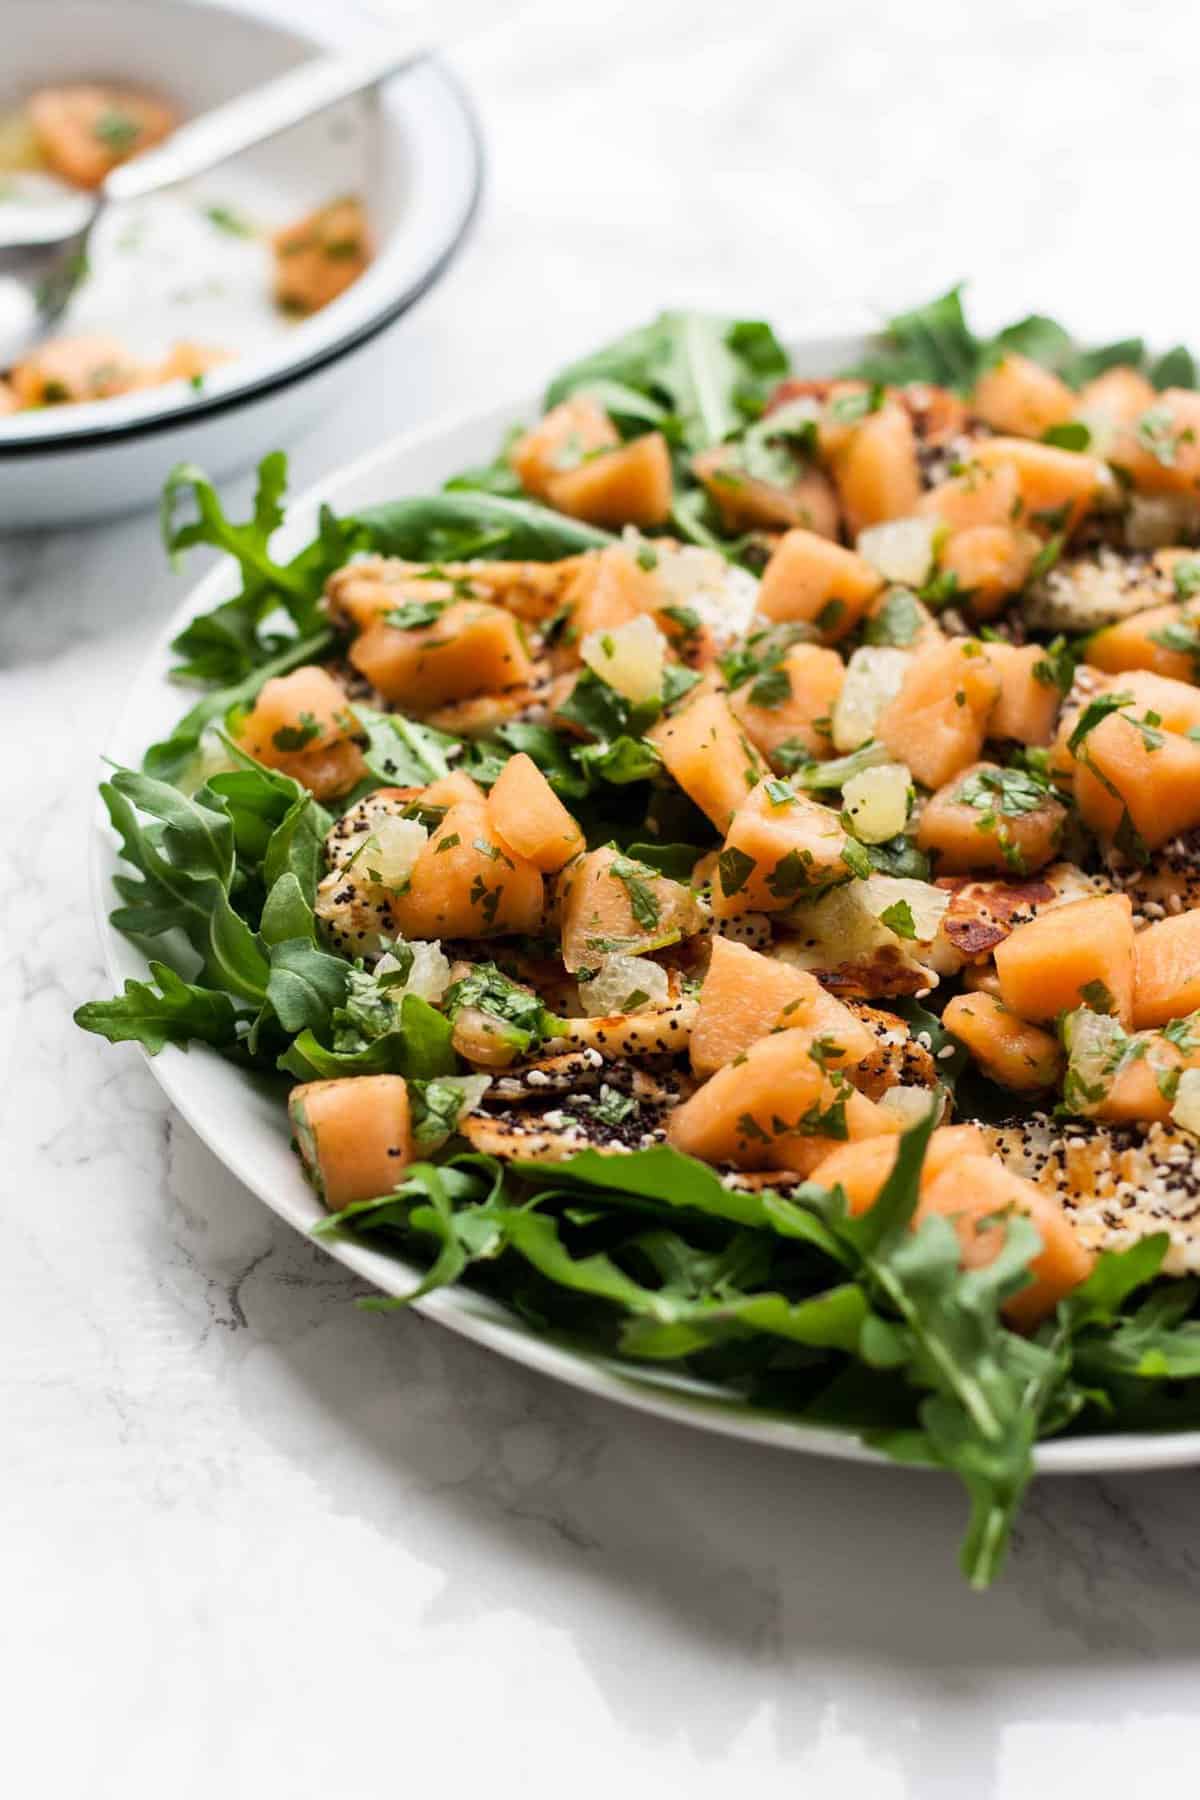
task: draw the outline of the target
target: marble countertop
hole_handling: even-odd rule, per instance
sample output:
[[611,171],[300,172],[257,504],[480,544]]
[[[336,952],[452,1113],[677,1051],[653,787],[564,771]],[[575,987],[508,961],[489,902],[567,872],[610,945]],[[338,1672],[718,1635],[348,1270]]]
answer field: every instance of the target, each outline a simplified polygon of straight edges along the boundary
[[[1004,1581],[985,1598],[964,1590],[953,1564],[963,1513],[958,1490],[934,1477],[771,1454],[622,1412],[514,1368],[415,1317],[363,1315],[354,1279],[268,1214],[171,1113],[140,1054],[79,1035],[70,1009],[104,985],[86,888],[84,843],[99,750],[145,639],[194,574],[169,576],[145,515],[82,531],[0,540],[0,711],[10,749],[0,769],[7,852],[0,877],[5,1229],[0,1271],[0,1596],[1,1761],[10,1793],[65,1800],[270,1796],[354,1800],[418,1790],[519,1796],[642,1794],[869,1795],[872,1800],[1135,1800],[1199,1769],[1200,1576],[1197,1473],[1044,1481],[1033,1491]],[[592,10],[561,0],[496,25],[457,59],[480,104],[493,155],[487,204],[471,245],[443,286],[388,338],[328,421],[293,449],[293,479],[301,486],[393,430],[510,390],[590,339],[667,302],[721,304],[817,325],[854,324],[970,272],[988,314],[1054,306],[1090,331],[1200,337],[1188,305],[1195,254],[1178,172],[1194,160],[1200,17],[1168,2],[1016,0],[990,11],[937,0],[901,11],[870,0],[759,5],[743,32],[717,0],[620,0]]]

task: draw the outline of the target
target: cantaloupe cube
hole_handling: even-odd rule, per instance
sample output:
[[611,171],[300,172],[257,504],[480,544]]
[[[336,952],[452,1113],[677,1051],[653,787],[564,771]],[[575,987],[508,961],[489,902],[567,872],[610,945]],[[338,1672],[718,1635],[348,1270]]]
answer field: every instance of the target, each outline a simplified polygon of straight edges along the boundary
[[712,907],[716,918],[735,917],[750,911],[769,912],[789,909],[799,901],[849,878],[850,870],[844,858],[848,840],[837,813],[778,781],[766,780],[755,787],[733,818],[718,863],[718,873],[712,889]]
[[1016,437],[981,439],[973,447],[973,459],[989,470],[1008,461],[1016,469],[1021,507],[1020,518],[1013,523],[1059,527],[1057,515],[1064,511],[1065,529],[1071,529],[1101,500],[1115,495],[1115,482],[1106,464],[1094,456]]
[[586,847],[583,832],[532,759],[522,752],[509,759],[488,796],[487,807],[490,824],[509,848],[544,873],[554,873]]
[[699,1005],[690,1040],[691,1067],[698,1077],[709,1076],[777,1027],[805,1029],[831,1046],[826,1060],[852,1074],[852,1067],[870,1057],[876,1047],[873,1035],[860,1019],[822,987],[813,975],[719,936],[713,939],[711,958],[699,996]]
[[1182,1052],[1176,1043],[1157,1033],[1145,1031],[1137,1034],[1131,1049],[1137,1053],[1127,1056],[1108,1081],[1101,1097],[1087,1106],[1087,1115],[1113,1125],[1166,1123],[1171,1119],[1178,1078],[1184,1070],[1200,1067],[1200,1045]]
[[673,479],[669,448],[661,432],[651,432],[619,448],[590,457],[574,468],[550,476],[546,486],[546,499],[558,510],[603,528],[618,529],[627,524],[648,528],[668,523],[673,500]]
[[1063,380],[1029,358],[1010,351],[998,362],[981,375],[971,396],[971,410],[995,432],[1040,439],[1048,429],[1073,419],[1076,408],[1076,396]]
[[329,1209],[337,1211],[357,1202],[387,1195],[400,1183],[412,1154],[410,1111],[406,1081],[398,1075],[375,1075],[312,1082],[293,1087],[287,1103],[293,1130],[306,1169]]
[[1185,735],[1194,731],[1200,732],[1200,687],[1144,670],[1133,670],[1107,680],[1102,691],[1131,696],[1133,703],[1129,710],[1142,719],[1153,713],[1164,730]]
[[[917,833],[918,846],[931,856],[938,876],[991,871],[1027,874],[1043,867],[1057,855],[1067,817],[1067,808],[1050,793],[1026,810],[1016,810],[1008,790],[1016,778],[996,765],[983,762],[972,765],[930,798],[920,815]],[[1020,806],[1027,806],[1034,797],[1019,786],[1015,789]]]
[[956,578],[957,590],[968,600],[976,617],[988,618],[1000,611],[1011,597],[1023,587],[1028,579],[1041,546],[1034,534],[1007,524],[975,526],[953,532],[944,544],[941,554],[941,571]]
[[[1178,603],[1171,603],[1145,610],[1098,631],[1087,641],[1086,662],[1109,673],[1148,670],[1170,679],[1193,683],[1200,672],[1200,608]],[[1168,647],[1172,636],[1178,641],[1195,640],[1197,651]]]
[[1111,461],[1123,469],[1139,493],[1156,494],[1182,493],[1193,497],[1200,479],[1200,394],[1193,390],[1173,388],[1157,393],[1151,406],[1120,429],[1107,453]]
[[172,108],[151,94],[129,87],[92,83],[77,83],[35,91],[26,104],[26,111],[42,155],[52,171],[75,186],[96,189],[115,166],[164,139],[174,128],[177,118]]
[[388,906],[398,934],[411,939],[480,938],[509,933],[532,934],[542,927],[544,908],[544,883],[539,869],[512,854],[491,827],[486,808],[469,800],[451,806],[442,822],[418,854],[405,891],[388,897]]
[[958,1158],[923,1190],[917,1213],[917,1225],[934,1213],[950,1218],[957,1230],[964,1265],[969,1268],[987,1267],[1001,1251],[1005,1236],[1002,1223],[992,1223],[996,1216],[1021,1215],[1031,1220],[1042,1239],[1042,1249],[1030,1264],[1031,1283],[1002,1303],[1008,1321],[1021,1329],[1032,1329],[1090,1274],[1095,1259],[1082,1245],[1059,1202],[1028,1181],[1009,1170],[995,1157],[970,1155]]
[[1078,396],[1078,415],[1082,417],[1102,416],[1114,423],[1135,419],[1154,405],[1157,397],[1155,388],[1144,375],[1129,365],[1119,365],[1107,370],[1083,385]]
[[339,198],[319,207],[274,235],[272,246],[275,258],[274,295],[277,304],[292,313],[311,314],[328,305],[357,280],[370,263],[372,252],[371,236],[363,204],[352,196]]
[[589,554],[582,558],[564,593],[563,603],[569,614],[569,648],[574,655],[585,637],[596,631],[614,631],[642,614],[653,612],[666,598],[663,588],[652,572],[641,567],[631,553],[621,545]]
[[797,529],[787,532],[777,545],[763,573],[759,591],[759,609],[766,617],[779,622],[803,622],[813,625],[827,642],[835,642],[853,629],[869,601],[883,586],[882,576],[863,557],[810,531]]
[[260,762],[302,783],[320,800],[349,791],[367,773],[362,754],[363,733],[343,688],[320,666],[307,665],[265,683],[249,713],[238,724],[233,734],[243,750]]
[[152,374],[118,338],[98,333],[55,337],[39,344],[10,371],[11,389],[19,408],[26,408],[93,401],[126,393],[149,384]]
[[937,518],[951,531],[960,531],[979,526],[1010,524],[1019,510],[1020,489],[1015,465],[1004,461],[990,467],[971,459],[960,472],[926,492],[918,502],[917,513]]
[[525,490],[538,498],[547,499],[553,478],[577,465],[586,456],[620,447],[620,437],[609,416],[595,400],[585,394],[577,394],[551,409],[534,427],[517,440],[508,453],[508,459]]
[[1148,850],[1152,850],[1200,824],[1200,743],[1156,726],[1140,726],[1123,712],[1104,718],[1084,739],[1075,773],[1075,796],[1083,822],[1105,837],[1116,838],[1125,814]]
[[985,1075],[1000,1086],[1022,1092],[1041,1091],[1055,1086],[1062,1071],[1063,1053],[1056,1036],[1016,1016],[999,997],[983,992],[953,996],[942,1012],[942,1026],[964,1044]]
[[996,946],[994,955],[1003,1003],[1022,1018],[1036,1022],[1051,1022],[1061,1013],[1087,1005],[1094,1011],[1112,1013],[1125,1027],[1131,1023],[1133,1002],[1134,939],[1131,901],[1125,893],[1085,898],[1040,912]]
[[1192,910],[1151,924],[1135,936],[1133,1023],[1138,1028],[1160,1026],[1200,1009],[1200,910]]
[[896,1131],[895,1121],[840,1077],[825,1072],[823,1052],[808,1029],[788,1029],[763,1037],[718,1071],[668,1117],[668,1139],[677,1149],[711,1163],[809,1172],[839,1141]]
[[[840,1187],[845,1195],[849,1214],[855,1215],[865,1212],[875,1203],[894,1166],[899,1147],[899,1138],[880,1135],[845,1143],[830,1152],[813,1170],[811,1179],[827,1188]],[[986,1154],[986,1142],[978,1128],[971,1126],[949,1126],[935,1129],[930,1136],[921,1173],[921,1184],[924,1188],[948,1167],[964,1156]]]
[[350,644],[349,659],[389,701],[419,715],[445,704],[487,691],[501,690],[528,682],[534,667],[515,618],[502,608],[474,601],[450,603],[432,622],[407,628],[388,623],[386,615],[371,625]]
[[754,477],[739,465],[736,454],[729,446],[715,446],[693,458],[693,469],[719,513],[724,530],[731,532],[800,527],[828,538],[838,537],[839,517],[836,493],[827,475],[815,468],[805,469],[784,485]]
[[878,719],[876,733],[895,760],[906,763],[917,780],[927,787],[939,788],[980,757],[989,718],[1000,692],[1000,680],[977,640],[956,639],[924,648],[914,656],[898,693]]
[[425,786],[420,795],[425,806],[446,808],[465,802],[483,808],[486,798],[483,789],[463,769],[457,769]]
[[908,517],[915,513],[922,489],[914,428],[908,409],[890,401],[855,425],[832,459],[833,476],[848,533],[854,538],[867,527],[887,520]]
[[565,967],[572,973],[597,968],[608,955],[649,953],[697,933],[703,921],[695,895],[683,884],[659,874],[608,846],[580,857],[563,876],[559,892],[562,956]]
[[647,735],[657,748],[670,775],[721,832],[727,830],[735,812],[767,770],[765,764],[734,715],[723,692],[712,692],[701,696],[652,728]]
[[987,737],[999,740],[1011,739],[1026,745],[1039,746],[1047,744],[1053,735],[1061,703],[1061,694],[1043,648],[1039,644],[1018,645],[990,641],[986,646],[986,655],[1000,682],[1000,691],[987,723]]
[[728,704],[753,744],[770,759],[785,745],[802,749],[817,759],[832,756],[831,715],[844,681],[845,668],[837,652],[817,645],[797,644],[785,653],[777,667],[748,681],[731,693]]

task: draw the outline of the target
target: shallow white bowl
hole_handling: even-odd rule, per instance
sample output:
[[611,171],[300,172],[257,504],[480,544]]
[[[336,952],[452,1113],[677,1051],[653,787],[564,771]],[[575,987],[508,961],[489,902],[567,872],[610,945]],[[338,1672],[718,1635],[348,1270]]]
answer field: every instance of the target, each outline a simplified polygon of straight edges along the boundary
[[[417,1303],[422,1312],[517,1361],[585,1390],[655,1413],[761,1443],[847,1459],[884,1460],[855,1440],[769,1413],[748,1411],[700,1383],[561,1348],[538,1335],[495,1303],[464,1288],[439,1291]],[[219,1159],[276,1213],[304,1233],[326,1216],[291,1151],[281,1087],[248,1077],[210,1050],[166,1048],[148,1063],[173,1104]],[[454,471],[489,460],[508,425],[537,411],[533,397],[388,441],[292,504],[274,547],[291,556],[314,536],[322,502],[343,514],[404,495],[433,491]],[[166,680],[170,640],[191,618],[237,592],[231,565],[221,564],[194,589],[159,635],[141,669],[106,754],[114,762],[137,767],[148,744],[164,735],[189,704],[185,693]],[[1051,1474],[1178,1466],[1200,1462],[1200,1431],[1174,1434],[1111,1435],[1043,1444],[1037,1451],[1038,1469]],[[126,978],[145,978],[145,959],[108,923],[114,873],[121,867],[105,812],[98,804],[92,846],[93,899],[108,972],[118,990]],[[403,1294],[416,1284],[420,1272],[412,1265],[352,1243],[320,1240],[325,1251],[389,1294]],[[854,362],[865,346],[857,337],[805,341],[793,348],[798,371],[816,378]]]
[[[479,200],[483,158],[473,111],[451,74],[429,62],[386,84],[374,95],[341,104],[189,185],[198,195],[244,197],[278,225],[344,190],[364,193],[378,249],[374,262],[348,292],[310,319],[271,331],[264,291],[231,320],[234,344],[239,322],[250,335],[250,346],[237,360],[211,373],[199,391],[180,383],[94,403],[34,411],[0,420],[0,527],[17,529],[93,518],[151,501],[171,464],[186,458],[224,475],[286,442],[332,402],[346,367],[437,280],[462,242]],[[185,115],[201,111],[328,48],[344,48],[348,34],[367,44],[373,29],[350,8],[314,8],[304,27],[185,0],[4,0],[0,108],[13,104],[42,82],[94,76],[139,82],[170,96]],[[176,336],[211,338],[202,309],[180,310]],[[121,332],[139,349],[137,316]]]

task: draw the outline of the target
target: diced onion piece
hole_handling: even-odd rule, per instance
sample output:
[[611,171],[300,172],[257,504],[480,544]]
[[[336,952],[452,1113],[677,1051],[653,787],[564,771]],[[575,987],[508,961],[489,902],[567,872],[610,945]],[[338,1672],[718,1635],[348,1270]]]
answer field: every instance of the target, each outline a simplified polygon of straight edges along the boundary
[[914,935],[910,941],[922,944],[932,943],[937,934],[951,898],[950,893],[929,883],[915,879],[872,874],[862,881],[864,903],[871,914],[897,936],[907,938],[907,930],[897,930],[882,917],[896,907],[907,907]]
[[1200,1136],[1200,1069],[1192,1068],[1181,1072],[1175,1098],[1171,1110],[1172,1121],[1189,1131]]
[[864,843],[883,843],[903,833],[907,820],[912,776],[905,764],[887,763],[863,771],[848,780],[843,789],[843,813],[855,838]]
[[835,749],[844,753],[858,748],[873,736],[880,714],[899,691],[910,661],[910,652],[895,647],[870,646],[857,649],[850,658],[841,690],[832,714],[832,739]]
[[723,646],[741,638],[748,632],[757,607],[759,580],[747,570],[737,567],[716,551],[693,545],[671,546],[660,540],[644,539],[628,528],[623,540],[635,555],[639,553],[648,561],[653,557],[653,573],[664,594],[664,604],[689,607]]
[[[451,966],[438,941],[413,941],[404,946],[413,958],[407,976],[401,981],[389,984],[389,993],[394,997],[411,993],[432,1003],[440,1001],[451,984]],[[393,953],[388,952],[381,958],[374,971],[377,976],[394,975],[403,966]]]
[[899,1120],[902,1129],[907,1130],[925,1118],[929,1111],[936,1105],[939,1119],[945,1108],[945,1095],[937,1096],[928,1088],[900,1084],[887,1090],[876,1103],[887,1113]]
[[593,980],[579,983],[580,1002],[587,1017],[600,1017],[666,1006],[669,998],[668,974],[661,966],[643,957],[636,957],[618,953],[606,956]]
[[368,879],[377,880],[382,885],[393,889],[402,887],[411,874],[415,862],[429,835],[427,829],[417,821],[385,815],[374,823],[360,859],[361,866]]
[[925,517],[913,517],[887,521],[864,530],[857,538],[857,552],[868,561],[886,581],[917,589],[925,585],[932,571],[937,543],[943,528],[937,519]]
[[1063,1096],[1072,1111],[1086,1115],[1096,1109],[1106,1097],[1120,1062],[1127,1038],[1117,1018],[1094,1012],[1085,1007],[1069,1013],[1063,1021],[1062,1034],[1068,1057]]
[[581,658],[604,682],[635,706],[656,699],[662,692],[666,645],[664,637],[649,615],[644,614],[610,631],[599,630],[586,635],[580,647]]

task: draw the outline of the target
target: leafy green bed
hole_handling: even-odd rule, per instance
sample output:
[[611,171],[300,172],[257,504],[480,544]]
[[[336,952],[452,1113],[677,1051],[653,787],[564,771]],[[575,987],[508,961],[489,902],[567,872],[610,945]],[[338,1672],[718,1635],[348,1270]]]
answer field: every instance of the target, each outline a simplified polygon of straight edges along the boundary
[[[465,1278],[564,1343],[697,1377],[742,1406],[778,1409],[805,1423],[858,1434],[889,1456],[957,1471],[972,1500],[962,1565],[981,1586],[997,1572],[1039,1439],[1063,1431],[1161,1430],[1200,1424],[1197,1283],[1155,1281],[1168,1244],[1162,1235],[1100,1260],[1092,1277],[1031,1340],[1005,1329],[998,1304],[1021,1283],[1038,1238],[1027,1221],[1010,1221],[1003,1252],[986,1271],[962,1272],[953,1228],[937,1217],[910,1231],[928,1123],[907,1134],[895,1172],[873,1210],[852,1220],[840,1196],[810,1184],[789,1197],[729,1190],[708,1168],[664,1146],[614,1158],[586,1152],[556,1166],[508,1165],[446,1146],[410,1169],[398,1190],[324,1222],[320,1235],[348,1233],[429,1267],[414,1296]],[[330,817],[298,783],[254,763],[224,736],[224,766],[206,771],[203,738],[251,700],[266,679],[329,653],[335,637],[318,603],[328,574],[362,549],[436,563],[473,557],[552,560],[607,541],[604,534],[519,499],[505,459],[451,481],[445,491],[338,518],[325,508],[316,538],[287,563],[270,552],[284,514],[285,458],[264,461],[251,519],[234,525],[201,470],[177,468],[164,493],[164,535],[172,555],[201,542],[228,551],[242,571],[238,595],[190,624],[176,640],[177,678],[205,690],[167,739],[148,749],[142,770],[118,769],[101,788],[127,864],[112,923],[147,951],[150,979],[76,1014],[82,1027],[149,1050],[201,1041],[251,1070],[291,1079],[394,1071],[411,1081],[419,1136],[440,1147],[455,1116],[457,1065],[445,1016],[412,994],[393,1004],[383,983],[323,947],[312,908]],[[751,464],[775,453],[760,416],[767,388],[788,371],[787,359],[767,325],[670,313],[567,370],[549,388],[550,403],[586,385],[625,429],[661,428],[678,454],[679,497],[672,533],[754,564],[754,545],[726,539],[687,467],[695,450],[733,439]],[[600,843],[612,838],[666,870],[694,862],[688,818],[664,819],[657,846],[629,845],[628,818],[644,819],[656,768],[634,721],[602,706],[585,720],[592,741],[570,744],[545,727],[512,725],[472,747],[394,715],[365,712],[371,785],[423,785],[463,760],[486,785],[514,748],[529,752]],[[965,388],[998,345],[1017,345],[1076,381],[1115,361],[1146,361],[1140,343],[1082,352],[1053,321],[1032,318],[985,342],[968,331],[957,292],[899,320],[860,371],[871,381],[927,379]],[[1149,369],[1157,382],[1195,382],[1190,357],[1177,349]],[[916,1022],[945,1048],[936,1018],[916,1009]],[[961,1058],[941,1064],[952,1082]]]

